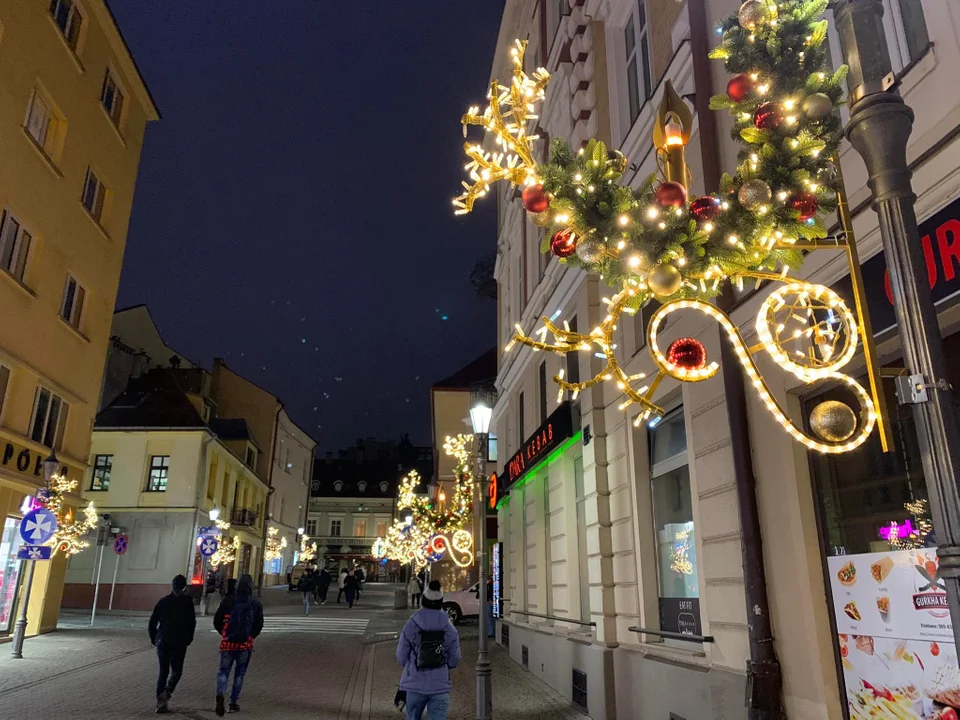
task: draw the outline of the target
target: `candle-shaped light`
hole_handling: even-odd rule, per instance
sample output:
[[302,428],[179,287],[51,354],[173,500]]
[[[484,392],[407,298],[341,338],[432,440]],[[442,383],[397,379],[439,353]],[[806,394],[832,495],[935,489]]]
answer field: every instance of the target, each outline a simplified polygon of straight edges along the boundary
[[685,147],[689,140],[692,117],[691,111],[669,81],[667,80],[653,130],[653,140],[663,161],[665,180],[679,183],[686,188],[688,179],[685,158]]

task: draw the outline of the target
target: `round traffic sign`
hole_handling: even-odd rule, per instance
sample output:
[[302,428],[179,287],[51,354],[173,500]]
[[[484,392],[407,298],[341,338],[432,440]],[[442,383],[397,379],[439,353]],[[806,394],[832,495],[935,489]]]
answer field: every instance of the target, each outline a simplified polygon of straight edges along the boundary
[[217,551],[218,547],[218,543],[216,539],[212,537],[204,537],[200,544],[200,554],[206,557],[214,555]]
[[21,536],[27,544],[40,545],[45,543],[52,538],[58,526],[56,515],[45,508],[39,508],[26,514],[22,519],[19,530]]
[[125,534],[120,534],[115,538],[113,546],[114,550],[117,555],[122,555],[127,551],[128,547],[128,538]]

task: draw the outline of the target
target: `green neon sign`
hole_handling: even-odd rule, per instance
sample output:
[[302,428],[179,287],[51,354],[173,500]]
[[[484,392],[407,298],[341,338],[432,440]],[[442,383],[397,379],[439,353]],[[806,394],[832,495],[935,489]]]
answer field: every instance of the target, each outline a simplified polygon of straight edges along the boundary
[[559,457],[574,444],[581,441],[582,435],[582,431],[577,431],[571,438],[566,441],[533,467],[533,468],[525,472],[523,477],[509,489],[508,493],[497,503],[496,508],[498,510],[509,501],[510,494],[516,489],[521,488],[530,482],[542,468]]

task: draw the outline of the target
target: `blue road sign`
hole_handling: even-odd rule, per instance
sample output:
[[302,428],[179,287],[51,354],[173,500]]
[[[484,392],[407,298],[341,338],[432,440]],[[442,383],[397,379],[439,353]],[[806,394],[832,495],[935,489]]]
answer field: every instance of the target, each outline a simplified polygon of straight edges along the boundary
[[200,544],[200,552],[202,556],[209,557],[216,553],[218,548],[218,543],[216,539],[211,537],[205,537]]
[[214,526],[200,526],[198,529],[198,536],[202,537],[211,536],[217,536],[221,535],[221,531],[218,527]]
[[21,522],[19,530],[21,536],[26,543],[36,545],[44,544],[52,538],[58,526],[56,516],[45,508],[39,508],[26,514]]
[[48,546],[24,545],[19,548],[17,558],[24,560],[49,560],[51,556],[52,547]]

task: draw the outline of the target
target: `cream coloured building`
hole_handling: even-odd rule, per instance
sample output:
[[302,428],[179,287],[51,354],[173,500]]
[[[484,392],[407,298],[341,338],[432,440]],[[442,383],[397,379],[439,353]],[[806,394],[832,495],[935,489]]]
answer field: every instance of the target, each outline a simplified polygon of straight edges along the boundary
[[[634,426],[635,411],[619,411],[620,393],[609,382],[585,391],[571,404],[558,403],[553,375],[587,379],[600,370],[602,361],[586,354],[573,359],[516,348],[501,358],[493,426],[499,440],[502,486],[510,492],[499,504],[500,537],[504,544],[506,618],[498,624],[498,639],[515,659],[597,718],[744,718],[751,626],[746,603],[734,447],[722,376],[696,385],[664,381],[654,400],[669,411],[660,424]],[[806,453],[774,422],[756,396],[748,392],[747,433],[757,489],[773,641],[783,672],[782,701],[788,718],[847,718],[847,697],[858,691],[843,660],[862,650],[846,645],[849,621],[831,571],[841,553],[855,559],[869,579],[869,561],[856,556],[892,549],[879,529],[910,519],[904,504],[927,496],[910,412],[896,406],[891,383],[886,392],[894,424],[895,452],[884,456],[876,438],[849,456],[831,459]],[[624,180],[635,185],[656,169],[651,148],[652,118],[668,78],[687,99],[721,92],[728,80],[721,65],[693,51],[716,43],[711,27],[737,4],[710,0],[599,0],[547,2],[508,0],[491,75],[508,78],[507,50],[516,37],[529,39],[527,68],[543,64],[553,75],[539,121],[541,133],[580,142],[598,136],[632,161]],[[954,241],[960,222],[957,124],[958,100],[940,90],[960,68],[960,21],[947,0],[883,0],[887,38],[906,102],[918,112],[909,151],[922,235],[948,356],[957,352],[957,258]],[[603,283],[537,253],[541,236],[512,192],[501,186],[487,202],[498,202],[499,343],[505,346],[517,321],[529,332],[543,314],[588,331],[605,316]],[[900,356],[896,325],[884,280],[885,264],[863,164],[846,143],[841,156],[882,363],[895,364]],[[716,151],[722,171],[735,167],[737,147],[727,140],[728,120],[717,114],[718,148],[705,147],[697,115],[687,152],[696,194],[703,194],[704,158]],[[757,356],[775,394],[799,423],[830,390],[802,388],[764,357]],[[649,307],[617,330],[618,356],[627,374],[656,372],[644,340]],[[717,324],[681,313],[672,317],[662,338],[696,337],[717,360],[721,339]],[[844,292],[849,285],[844,257],[821,252],[811,255],[800,276]],[[753,320],[768,290],[746,289],[732,313],[748,344],[757,343]],[[950,662],[951,641],[907,646],[928,667]],[[681,576],[665,561],[677,532],[686,533],[691,570]],[[679,641],[636,632],[633,628],[697,635]],[[552,425],[555,440],[539,451],[535,441]],[[829,38],[834,59],[842,55],[832,23]],[[714,87],[695,85],[694,69]],[[864,373],[860,355],[847,371]],[[518,451],[534,462],[510,463]],[[901,677],[920,668],[903,664]]]
[[[22,584],[16,553],[20,540],[16,530],[25,496],[34,494],[43,476],[38,464],[54,448],[68,477],[82,478],[88,465],[91,437],[145,128],[160,116],[104,0],[58,0],[52,2],[5,2],[0,5],[0,321],[0,463],[0,503],[4,524],[0,550],[0,637],[12,631]],[[55,629],[63,589],[64,559],[38,565],[30,601],[28,635]]]

